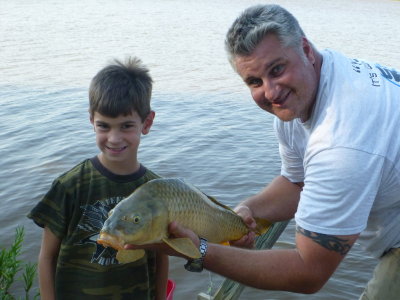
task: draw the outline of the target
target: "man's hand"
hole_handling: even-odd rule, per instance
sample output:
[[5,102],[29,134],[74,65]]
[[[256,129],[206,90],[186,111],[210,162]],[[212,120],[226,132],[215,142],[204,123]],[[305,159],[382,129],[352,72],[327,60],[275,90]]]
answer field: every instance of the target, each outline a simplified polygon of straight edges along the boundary
[[[141,249],[157,251],[157,252],[171,256],[175,256],[182,257],[187,259],[189,258],[176,251],[165,243],[152,243],[154,244],[139,245],[125,244],[124,249],[130,250],[137,249]],[[197,247],[198,247],[200,243],[199,238],[193,231],[182,226],[175,221],[174,221],[169,224],[168,229],[171,238],[186,238],[184,237],[190,238]]]
[[[251,229],[255,229],[256,227],[256,223],[252,215],[252,213],[249,207],[244,205],[238,205],[234,210],[243,220],[250,230]],[[253,230],[248,233],[240,239],[235,241],[229,241],[232,246],[244,248],[254,248],[255,238],[256,236]]]

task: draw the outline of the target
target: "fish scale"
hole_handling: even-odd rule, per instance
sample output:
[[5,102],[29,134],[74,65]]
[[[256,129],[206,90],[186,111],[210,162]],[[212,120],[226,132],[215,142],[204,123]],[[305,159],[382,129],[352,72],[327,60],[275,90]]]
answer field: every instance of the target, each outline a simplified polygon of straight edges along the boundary
[[192,229],[196,233],[212,242],[218,243],[238,239],[248,232],[248,228],[238,216],[230,209],[215,201],[210,199],[198,189],[178,179],[159,180],[160,185],[168,185],[165,195],[161,195],[166,202],[168,207],[170,221],[176,221],[184,226]]

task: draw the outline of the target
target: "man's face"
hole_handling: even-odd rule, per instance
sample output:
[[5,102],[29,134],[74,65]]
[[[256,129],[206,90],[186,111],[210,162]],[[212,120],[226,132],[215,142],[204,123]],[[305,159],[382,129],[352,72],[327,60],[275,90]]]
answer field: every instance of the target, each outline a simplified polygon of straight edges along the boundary
[[234,61],[237,71],[251,91],[252,97],[259,107],[275,115],[283,121],[289,121],[299,117],[303,122],[309,119],[314,102],[317,90],[319,77],[313,66],[315,62],[315,55],[309,42],[304,38],[301,50],[282,46],[276,35],[268,34],[249,56],[237,56]]

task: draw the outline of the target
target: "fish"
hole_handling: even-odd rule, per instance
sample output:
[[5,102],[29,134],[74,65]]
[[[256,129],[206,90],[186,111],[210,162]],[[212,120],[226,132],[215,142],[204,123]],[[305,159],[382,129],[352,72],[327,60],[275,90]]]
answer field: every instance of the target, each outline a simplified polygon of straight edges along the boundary
[[195,186],[179,178],[157,178],[144,183],[130,195],[118,203],[110,212],[101,229],[97,242],[106,247],[111,247],[118,250],[116,259],[121,263],[126,263],[135,261],[145,256],[145,251],[141,249],[133,250],[125,250],[124,246],[128,244],[143,245],[164,242],[178,252],[193,259],[202,257],[199,250],[189,238],[170,238],[168,231],[168,223],[176,221],[183,226],[190,229],[199,236],[213,243],[225,244],[231,241],[239,239],[251,231],[255,231],[258,235],[267,231],[271,224],[268,220],[256,219],[257,226],[255,230],[249,229],[241,217],[234,212],[231,208],[219,202],[212,197],[208,196]]

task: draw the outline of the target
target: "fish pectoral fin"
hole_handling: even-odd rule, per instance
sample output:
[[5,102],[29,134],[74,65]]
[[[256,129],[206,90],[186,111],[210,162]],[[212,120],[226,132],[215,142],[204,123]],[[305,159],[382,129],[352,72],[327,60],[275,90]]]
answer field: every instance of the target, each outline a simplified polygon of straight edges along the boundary
[[172,248],[178,252],[184,254],[184,255],[194,259],[199,257],[200,259],[201,255],[198,249],[193,243],[191,239],[187,238],[172,238],[170,239],[164,239],[162,240]]
[[145,251],[143,249],[139,249],[137,250],[119,250],[117,253],[116,257],[118,261],[118,262],[123,264],[132,262],[136,261],[140,259],[145,255]]

